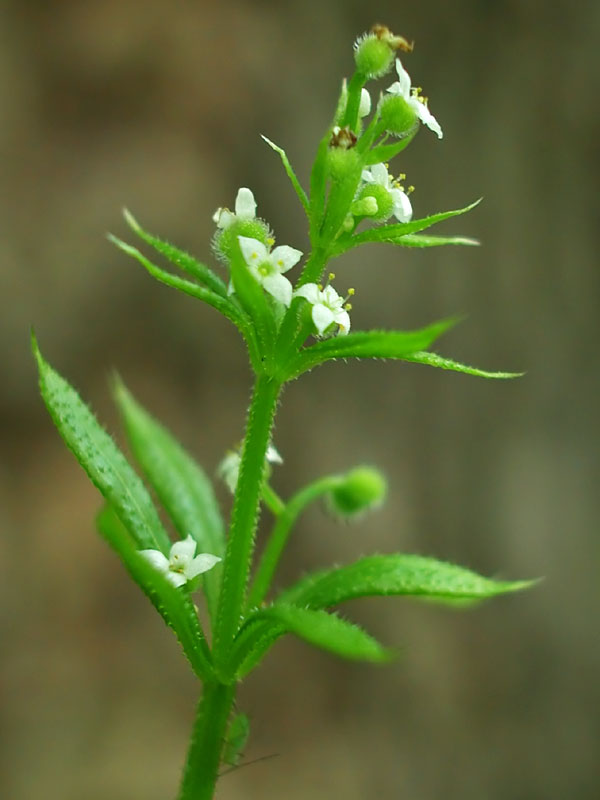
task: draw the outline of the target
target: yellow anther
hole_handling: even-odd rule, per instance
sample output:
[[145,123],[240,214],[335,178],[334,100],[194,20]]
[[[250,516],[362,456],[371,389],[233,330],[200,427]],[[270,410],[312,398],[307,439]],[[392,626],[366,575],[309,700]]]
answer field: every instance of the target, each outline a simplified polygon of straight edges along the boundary
[[266,239],[268,245],[271,246],[275,243],[275,239],[272,237],[268,237],[267,240]]
[[334,280],[336,276],[335,275],[334,273],[330,272],[328,276],[329,281],[330,281]]
[[344,308],[346,311],[350,311],[352,310],[352,306],[350,303],[346,303],[344,306]]
[[406,193],[406,194],[410,194],[415,191],[415,187],[412,185],[411,185],[407,188]]
[[355,294],[355,290],[354,288],[350,288],[348,291],[348,296],[350,297],[354,295]]
[[323,286],[322,284],[318,284],[318,287],[319,291],[323,291]]
[[404,173],[400,173],[397,180],[400,181],[407,179],[406,178],[406,174]]

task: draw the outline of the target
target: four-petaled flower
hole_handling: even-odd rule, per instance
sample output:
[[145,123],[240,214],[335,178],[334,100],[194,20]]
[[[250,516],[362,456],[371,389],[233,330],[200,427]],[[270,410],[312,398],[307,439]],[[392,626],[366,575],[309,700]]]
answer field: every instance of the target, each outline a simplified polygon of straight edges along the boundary
[[282,275],[293,267],[302,257],[302,252],[288,246],[278,246],[271,251],[260,241],[249,237],[239,236],[238,238],[242,254],[251,273],[265,289],[269,293],[286,307],[290,305],[292,297],[292,283]]
[[176,587],[180,587],[197,576],[213,568],[222,558],[208,553],[201,553],[195,556],[196,542],[190,534],[186,539],[174,543],[170,549],[169,559],[159,550],[149,549],[139,551],[142,556],[172,584]]
[[350,328],[350,320],[348,312],[344,307],[345,300],[340,296],[330,284],[322,288],[315,283],[307,283],[294,292],[294,296],[304,297],[312,306],[311,314],[313,322],[320,336],[334,323],[338,324],[341,336],[347,334]]
[[426,99],[420,96],[419,90],[415,88],[411,88],[411,79],[401,63],[400,59],[396,58],[396,68],[398,75],[398,81],[394,82],[387,90],[388,93],[401,96],[414,111],[422,123],[435,132],[440,139],[444,136],[439,124],[428,108]]
[[250,189],[243,187],[238,190],[235,203],[235,214],[226,208],[218,208],[213,216],[213,220],[219,229],[226,229],[238,219],[243,220],[250,220],[255,219],[257,205],[252,192]]
[[389,174],[385,163],[373,164],[370,168],[362,170],[361,180],[368,184],[377,184],[384,187],[388,191],[393,203],[393,215],[401,222],[409,222],[412,216],[412,208],[410,200],[407,194],[401,189],[396,181]]

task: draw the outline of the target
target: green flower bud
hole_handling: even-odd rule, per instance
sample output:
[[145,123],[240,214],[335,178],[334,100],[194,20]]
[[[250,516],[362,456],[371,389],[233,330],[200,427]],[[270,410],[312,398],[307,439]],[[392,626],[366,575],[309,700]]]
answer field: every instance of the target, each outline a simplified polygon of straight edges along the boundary
[[385,126],[385,130],[395,136],[403,137],[409,134],[418,123],[418,115],[414,108],[399,94],[394,94],[384,98],[380,107],[380,116],[381,124]]
[[[358,202],[364,201],[368,198],[373,198],[376,203],[376,208],[374,213],[368,214],[374,221],[379,222],[388,220],[392,215],[394,211],[394,200],[388,189],[382,185],[374,183],[369,183],[361,191],[358,198]],[[359,212],[355,210],[353,205],[352,212],[358,214]]]
[[343,482],[329,494],[329,508],[338,515],[345,517],[352,517],[377,506],[383,502],[387,489],[387,483],[384,477],[379,471],[372,467],[362,466],[352,470],[344,476]]
[[337,182],[342,180],[351,173],[356,171],[359,167],[359,158],[355,149],[346,149],[335,147],[330,147],[327,153],[327,167],[332,180]]
[[217,231],[214,238],[213,243],[214,250],[217,256],[222,260],[229,261],[234,245],[237,241],[239,236],[242,236],[258,240],[265,245],[268,245],[271,234],[269,228],[265,222],[259,218],[247,219],[241,219],[237,218],[225,228]]
[[358,72],[369,78],[377,78],[383,76],[391,69],[397,49],[407,52],[412,51],[413,45],[402,37],[394,35],[385,25],[374,25],[369,34],[365,34],[355,41],[355,61]]

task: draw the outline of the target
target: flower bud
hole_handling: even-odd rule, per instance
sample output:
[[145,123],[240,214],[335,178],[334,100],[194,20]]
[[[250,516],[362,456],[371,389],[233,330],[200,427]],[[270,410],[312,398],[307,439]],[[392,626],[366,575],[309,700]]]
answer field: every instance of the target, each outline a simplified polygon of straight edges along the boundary
[[387,483],[383,475],[373,467],[362,466],[352,470],[344,476],[343,482],[329,494],[329,505],[332,511],[341,517],[352,517],[377,506],[383,502],[387,488]]
[[407,102],[405,98],[398,94],[389,95],[382,100],[380,108],[380,118],[381,122],[385,127],[386,132],[396,136],[403,137],[409,134],[418,123],[418,116],[414,108]]
[[330,147],[327,152],[327,167],[332,180],[337,182],[342,180],[349,174],[356,171],[359,167],[359,158],[355,149],[347,149],[334,147]]
[[[388,189],[382,185],[374,183],[368,183],[361,191],[357,199],[357,202],[365,201],[369,199],[374,199],[376,206],[374,212],[368,215],[376,222],[382,222],[387,220],[392,216],[394,209],[394,203],[393,198]],[[359,212],[355,211],[353,206],[352,212],[357,215]]]
[[355,61],[358,72],[368,78],[377,78],[386,74],[391,68],[397,50],[408,52],[412,51],[414,45],[400,36],[395,36],[385,25],[374,25],[370,33],[359,37],[355,43]]
[[247,219],[242,219],[236,218],[224,229],[218,230],[213,241],[213,245],[216,255],[223,260],[229,261],[235,244],[237,244],[239,236],[255,239],[266,245],[271,235],[269,228],[265,222],[259,218]]

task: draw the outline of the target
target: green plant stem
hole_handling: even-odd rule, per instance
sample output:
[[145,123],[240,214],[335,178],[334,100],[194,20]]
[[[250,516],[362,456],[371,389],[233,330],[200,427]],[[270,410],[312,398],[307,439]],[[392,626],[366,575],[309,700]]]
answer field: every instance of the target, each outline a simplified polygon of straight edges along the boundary
[[227,544],[215,630],[213,650],[215,663],[218,668],[227,662],[228,653],[239,626],[245,597],[257,523],[265,469],[265,455],[270,439],[274,415],[281,384],[266,375],[258,375],[249,411],[245,438],[242,449],[239,476],[234,499],[231,522]]
[[268,483],[263,486],[262,495],[263,501],[273,515],[278,516],[285,510],[285,504],[284,502]]
[[329,258],[329,253],[327,248],[318,245],[312,252],[303,269],[297,284],[296,288],[311,282],[318,282]]
[[211,800],[214,794],[228,719],[235,694],[235,686],[228,686],[218,683],[206,683],[198,707],[191,738],[178,800]]
[[339,476],[325,476],[296,493],[288,503],[278,519],[263,552],[248,599],[247,610],[260,605],[266,596],[283,552],[288,541],[291,530],[298,517],[308,504],[337,487],[343,479]]

